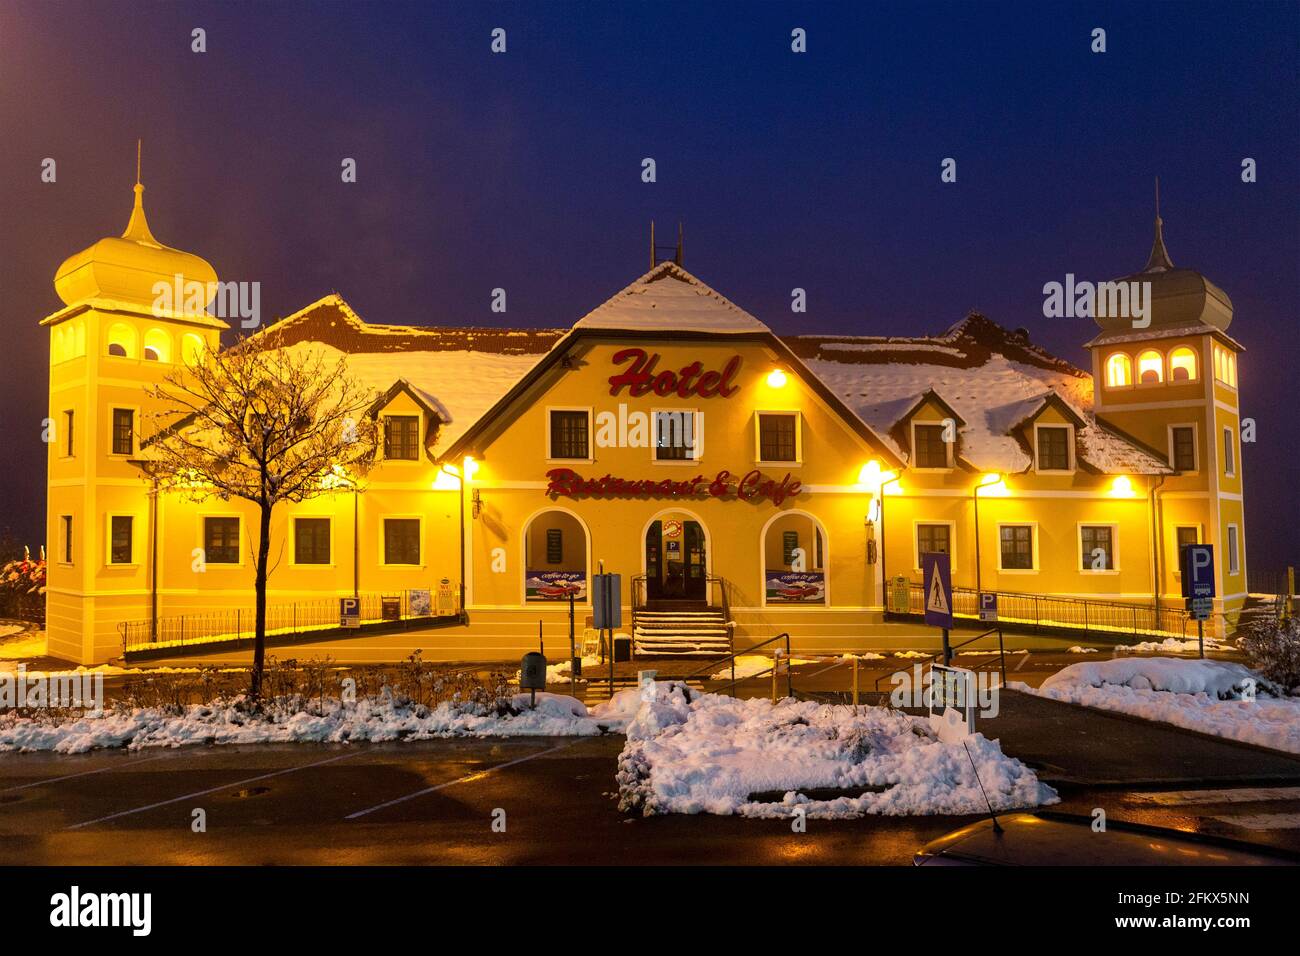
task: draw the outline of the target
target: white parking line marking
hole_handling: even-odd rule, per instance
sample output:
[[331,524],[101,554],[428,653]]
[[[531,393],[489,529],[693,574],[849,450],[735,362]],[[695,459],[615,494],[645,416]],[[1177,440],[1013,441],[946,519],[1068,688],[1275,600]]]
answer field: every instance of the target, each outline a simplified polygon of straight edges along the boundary
[[144,806],[122,811],[92,820],[68,826],[64,829],[73,830],[182,801],[202,796],[265,779],[331,763],[359,755],[365,751],[358,750],[353,752],[306,764],[279,770],[249,778],[224,784]]
[[1300,829],[1300,813],[1290,813],[1288,814],[1253,814],[1213,816],[1212,819],[1227,823],[1234,826],[1254,830]]
[[1130,795],[1132,802],[1167,806],[1220,803],[1238,803],[1286,800],[1300,800],[1300,787],[1280,787],[1276,788],[1251,788],[1154,792],[1135,793]]
[[75,778],[121,769],[156,760],[162,759],[161,755],[144,758],[128,760],[117,765],[50,778],[12,787],[4,788],[0,793],[5,793],[44,785]]
[[509,761],[481,771],[477,771],[457,779],[423,789],[347,815],[344,819],[350,820],[358,818],[379,810],[392,806],[459,784],[482,778],[496,771],[558,751],[574,745],[582,738],[546,750]]

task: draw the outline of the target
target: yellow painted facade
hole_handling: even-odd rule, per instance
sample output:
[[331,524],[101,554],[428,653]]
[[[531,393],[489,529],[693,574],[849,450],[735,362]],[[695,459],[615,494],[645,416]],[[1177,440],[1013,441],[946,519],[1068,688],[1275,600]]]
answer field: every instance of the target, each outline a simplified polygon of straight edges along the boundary
[[[567,602],[547,599],[570,573],[582,580],[579,614],[590,614],[585,588],[598,565],[639,582],[623,596],[706,603],[727,607],[739,646],[789,630],[801,651],[858,650],[883,621],[887,582],[899,574],[919,583],[921,549],[942,541],[958,587],[1125,602],[1179,604],[1178,527],[1194,528],[1197,541],[1215,543],[1221,577],[1218,611],[1232,613],[1246,592],[1235,343],[1217,330],[1092,345],[1095,410],[1150,467],[1133,471],[1100,468],[1082,457],[1079,430],[1100,427],[1051,394],[1005,431],[1029,456],[1029,466],[991,474],[967,461],[961,429],[945,440],[946,457],[919,464],[917,428],[957,425],[941,394],[929,393],[885,434],[874,430],[766,327],[676,332],[670,312],[659,327],[577,327],[474,423],[464,423],[453,441],[422,444],[413,461],[381,457],[359,493],[341,492],[275,511],[269,606],[331,616],[341,596],[463,586],[466,623],[437,632],[441,655],[473,660],[510,658],[534,645],[539,619],[552,634],[567,621]],[[179,273],[212,283],[216,277],[201,259],[160,246],[147,231],[138,187],[136,212],[123,239],[106,240],[66,262],[56,283],[67,307],[44,320],[51,335],[47,614],[51,655],[87,664],[121,656],[126,622],[188,619],[196,630],[207,615],[251,608],[256,511],[243,501],[189,503],[152,492],[136,463],[140,441],[157,427],[145,388],[200,348],[216,349],[225,323],[199,310],[160,312],[148,291],[157,277]],[[609,381],[629,365],[616,356],[633,347],[658,356],[656,369],[677,371],[683,385],[638,395]],[[379,416],[416,419],[416,435],[436,434],[445,424],[438,410],[410,388],[394,390]],[[691,421],[690,452],[664,460],[653,445],[656,427]],[[1195,468],[1169,474],[1174,426],[1195,431]],[[1038,459],[1040,428],[1069,435],[1064,468]],[[592,481],[607,476],[657,487],[571,488],[558,468]],[[1160,353],[1160,382],[1134,381],[1143,354]],[[1122,351],[1133,371],[1107,387],[1107,362]],[[1101,567],[1088,551],[1099,540],[1107,542]],[[655,272],[641,281],[687,282]],[[120,425],[131,416],[127,448]],[[638,415],[652,433],[637,435]]]

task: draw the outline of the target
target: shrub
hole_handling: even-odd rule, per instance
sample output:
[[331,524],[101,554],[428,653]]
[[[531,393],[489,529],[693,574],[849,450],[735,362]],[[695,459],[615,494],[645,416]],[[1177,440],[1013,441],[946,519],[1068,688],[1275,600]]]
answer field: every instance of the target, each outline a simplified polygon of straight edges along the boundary
[[1300,618],[1293,618],[1286,622],[1276,619],[1271,619],[1254,623],[1247,627],[1238,639],[1238,647],[1246,653],[1252,667],[1265,677],[1293,693],[1300,689]]

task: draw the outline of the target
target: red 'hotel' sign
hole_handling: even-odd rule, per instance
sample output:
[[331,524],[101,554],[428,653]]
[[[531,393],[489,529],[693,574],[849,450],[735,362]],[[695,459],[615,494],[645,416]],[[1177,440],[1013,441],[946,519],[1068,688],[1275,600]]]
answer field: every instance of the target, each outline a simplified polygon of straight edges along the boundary
[[696,396],[701,398],[728,397],[740,388],[732,382],[741,365],[741,357],[735,354],[721,371],[704,371],[701,361],[694,361],[677,371],[666,370],[655,372],[660,357],[658,353],[650,354],[639,348],[625,348],[612,355],[612,361],[616,366],[631,361],[629,369],[609,377],[610,395],[618,395],[622,388],[628,387],[630,396],[639,397],[652,393],[661,397],[673,395],[682,398]]
[[738,478],[726,470],[719,471],[713,479],[700,475],[684,480],[627,479],[608,475],[595,479],[584,478],[572,469],[558,468],[546,472],[549,482],[545,493],[552,496],[637,497],[661,497],[684,498],[705,496],[723,498],[733,495],[737,500],[754,501],[769,499],[776,505],[799,494],[802,483],[787,474],[780,481],[765,477],[757,468]]

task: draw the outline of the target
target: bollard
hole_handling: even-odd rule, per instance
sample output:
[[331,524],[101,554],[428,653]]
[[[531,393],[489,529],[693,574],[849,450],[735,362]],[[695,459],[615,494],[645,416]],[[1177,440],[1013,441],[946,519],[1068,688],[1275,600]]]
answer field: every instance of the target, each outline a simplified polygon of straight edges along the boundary
[[852,699],[855,715],[856,715],[859,702],[859,659],[855,656],[852,663]]

